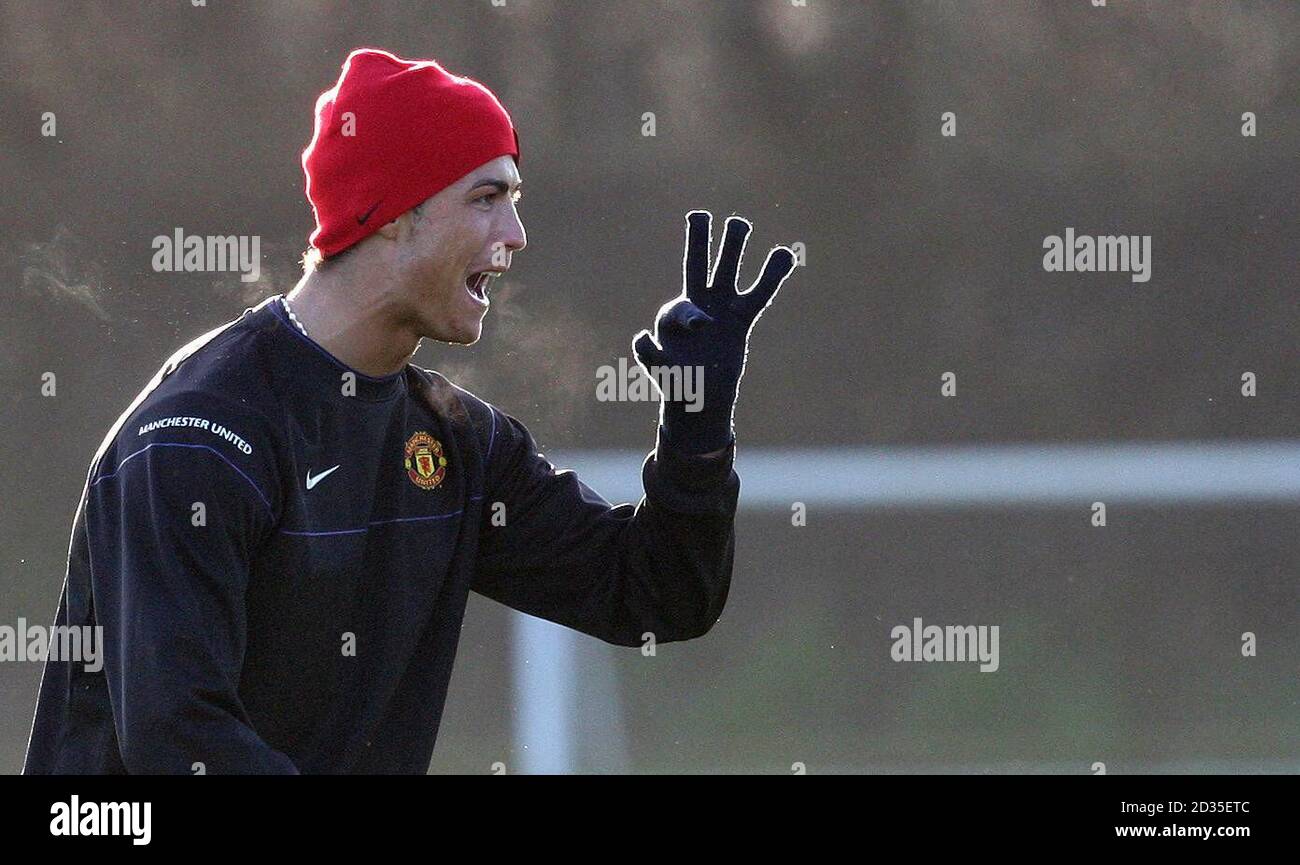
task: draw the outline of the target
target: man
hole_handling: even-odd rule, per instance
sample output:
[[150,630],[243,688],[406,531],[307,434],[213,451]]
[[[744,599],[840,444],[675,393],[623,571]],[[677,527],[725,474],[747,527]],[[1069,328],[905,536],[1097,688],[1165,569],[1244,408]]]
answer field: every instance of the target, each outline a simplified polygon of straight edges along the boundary
[[336,85],[317,102],[315,133],[302,158],[316,223],[306,275],[286,298],[274,297],[174,354],[118,421],[92,463],[77,515],[57,624],[103,627],[104,668],[94,673],[67,661],[47,662],[25,768],[27,773],[425,773],[431,757],[469,591],[620,645],[688,639],[707,633],[725,604],[734,556],[733,520],[738,492],[731,416],[751,326],[795,264],[789,249],[774,249],[752,291],[734,289],[749,223],[732,218],[710,282],[708,213],[689,213],[683,296],[663,306],[654,333],[639,333],[633,349],[643,367],[703,367],[703,407],[664,397],[656,448],[642,467],[646,497],[637,505],[612,506],[569,473],[556,473],[518,420],[408,360],[423,338],[472,345],[480,335],[492,280],[527,243],[515,205],[520,188],[518,139],[508,113],[482,84],[449,74],[433,61],[406,61],[379,50],[351,53]]

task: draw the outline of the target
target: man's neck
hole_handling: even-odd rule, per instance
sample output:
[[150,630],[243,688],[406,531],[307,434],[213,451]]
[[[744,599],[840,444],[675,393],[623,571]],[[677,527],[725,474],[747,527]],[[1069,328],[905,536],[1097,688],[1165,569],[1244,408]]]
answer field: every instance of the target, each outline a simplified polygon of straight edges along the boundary
[[420,344],[414,331],[402,326],[384,300],[381,292],[367,291],[367,287],[348,280],[349,284],[343,284],[342,273],[312,271],[304,276],[286,297],[295,316],[310,338],[344,364],[366,375],[380,377],[402,370]]

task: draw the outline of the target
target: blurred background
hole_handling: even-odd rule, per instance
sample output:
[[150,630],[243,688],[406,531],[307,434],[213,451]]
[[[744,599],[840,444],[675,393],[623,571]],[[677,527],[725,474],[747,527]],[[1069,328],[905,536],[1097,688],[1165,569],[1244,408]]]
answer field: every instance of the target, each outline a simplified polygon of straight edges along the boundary
[[[1300,771],[1300,368],[1297,275],[1298,5],[1286,2],[1076,0],[939,2],[579,0],[234,3],[9,1],[0,6],[0,434],[0,624],[52,621],[86,466],[109,426],[173,349],[296,282],[312,221],[298,159],[311,134],[312,106],[355,46],[434,59],[495,89],[519,126],[528,246],[498,289],[479,345],[425,345],[416,357],[521,419],[551,456],[615,501],[635,499],[638,464],[652,444],[657,405],[596,400],[597,368],[631,356],[630,339],[679,288],[684,212],[695,207],[750,217],[749,279],[773,243],[802,243],[807,258],[755,329],[736,415],[742,488],[733,589],[721,621],[704,639],[642,651],[609,647],[472,596],[432,771],[741,772],[1061,772]],[[1001,668],[892,662],[890,629],[919,617],[927,623],[999,625]],[[175,231],[261,237],[261,279],[244,284],[235,273],[154,273],[152,240]],[[1153,275],[1043,272],[1043,238],[1076,233],[1152,235]],[[0,663],[0,773],[21,769],[41,666]],[[1092,502],[1107,503],[1107,526],[1092,525]],[[43,373],[57,374],[57,395],[41,396]],[[956,374],[956,396],[940,394],[944,372]],[[955,113],[956,136],[941,135],[943,112]],[[41,135],[44,113],[56,115],[57,135]],[[1256,635],[1257,655],[1242,656],[1244,633]],[[1243,137],[1243,113],[1254,113],[1258,133]],[[1242,395],[1244,373],[1256,377],[1257,396]]]

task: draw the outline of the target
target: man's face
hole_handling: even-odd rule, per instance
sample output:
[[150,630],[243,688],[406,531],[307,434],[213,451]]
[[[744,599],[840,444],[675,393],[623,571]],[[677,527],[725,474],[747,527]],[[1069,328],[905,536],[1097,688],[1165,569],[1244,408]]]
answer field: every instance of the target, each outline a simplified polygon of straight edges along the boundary
[[489,303],[487,296],[492,279],[510,267],[512,253],[526,247],[526,235],[516,208],[521,180],[513,158],[507,155],[491,160],[432,197],[407,216],[411,222],[396,251],[409,314],[415,318],[420,336],[450,343],[470,345],[479,339]]

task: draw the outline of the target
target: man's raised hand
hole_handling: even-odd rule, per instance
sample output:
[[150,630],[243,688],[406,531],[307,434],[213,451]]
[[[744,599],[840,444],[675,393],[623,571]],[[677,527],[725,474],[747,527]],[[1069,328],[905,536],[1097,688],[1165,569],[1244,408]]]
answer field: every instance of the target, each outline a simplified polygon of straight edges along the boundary
[[637,362],[658,383],[652,368],[677,370],[677,374],[688,374],[688,368],[697,368],[703,373],[703,396],[701,404],[689,409],[676,393],[662,394],[661,422],[671,445],[688,454],[708,453],[724,447],[732,440],[732,413],[747,354],[747,340],[753,326],[795,267],[795,253],[785,246],[771,248],[758,279],[744,293],[737,291],[739,267],[752,225],[741,216],[728,217],[719,255],[711,279],[708,274],[712,216],[708,211],[696,210],[688,213],[683,269],[683,292],[658,310],[654,333],[643,329],[634,340],[633,349]]

